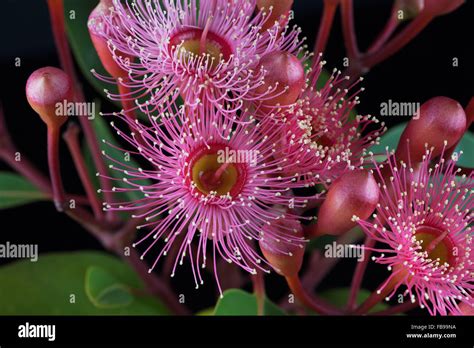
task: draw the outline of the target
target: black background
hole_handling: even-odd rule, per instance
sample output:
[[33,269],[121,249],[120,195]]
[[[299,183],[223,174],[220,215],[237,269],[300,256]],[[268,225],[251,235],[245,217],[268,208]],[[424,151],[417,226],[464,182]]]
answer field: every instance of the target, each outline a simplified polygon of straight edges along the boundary
[[[442,95],[454,98],[464,106],[474,94],[473,39],[474,1],[469,0],[462,7],[453,13],[437,18],[416,38],[399,53],[374,68],[369,73],[363,83],[366,90],[361,96],[361,103],[358,108],[358,113],[378,115],[381,103],[389,99],[407,102],[422,102],[434,96]],[[45,126],[28,106],[24,92],[25,82],[31,72],[43,66],[59,66],[50,29],[46,0],[1,0],[0,26],[2,38],[0,59],[1,67],[1,99],[11,133],[20,151],[46,173],[47,167],[45,148],[46,138]],[[41,252],[102,249],[97,241],[67,217],[56,212],[52,204],[38,203],[18,208],[0,211],[0,242],[37,243]],[[360,48],[365,49],[384,24],[390,11],[391,1],[381,1],[355,0],[356,25]],[[173,281],[178,293],[185,293],[191,307],[196,310],[212,306],[216,298],[215,289],[211,281],[197,292],[188,270],[183,269]],[[312,46],[319,23],[323,0],[295,0],[295,22],[301,26],[308,45]],[[342,66],[342,60],[345,55],[338,16],[335,23],[325,55],[329,68]],[[355,262],[342,261],[321,285],[320,290],[349,285]],[[71,162],[62,146],[64,182],[68,191],[80,192]],[[267,278],[267,290],[271,299],[276,300],[288,290],[279,276],[273,275]],[[378,284],[383,271],[379,267],[371,265],[362,285],[371,290]],[[383,119],[389,126],[406,120],[406,118]],[[91,98],[96,95],[84,79],[87,98]],[[453,56],[459,58],[459,67],[452,67]],[[23,62],[19,68],[14,65],[16,56]],[[8,168],[0,162],[0,171]]]

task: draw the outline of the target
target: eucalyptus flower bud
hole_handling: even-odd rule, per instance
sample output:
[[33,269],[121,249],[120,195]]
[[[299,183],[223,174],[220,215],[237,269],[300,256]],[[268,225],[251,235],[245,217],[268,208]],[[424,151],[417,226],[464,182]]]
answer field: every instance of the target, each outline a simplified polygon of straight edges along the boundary
[[293,0],[257,0],[257,7],[259,10],[264,9],[272,9],[270,15],[267,20],[264,24],[261,30],[264,31],[272,27],[277,21],[281,26],[285,25],[289,18],[289,14],[291,10],[293,4]]
[[456,101],[450,98],[439,96],[431,99],[422,104],[418,112],[417,116],[410,121],[402,134],[395,154],[397,159],[408,163],[409,156],[411,163],[421,162],[423,156],[426,152],[426,147],[430,148],[433,147],[433,157],[440,155],[444,147],[448,149],[456,144],[463,135],[466,128],[466,115],[461,105]]
[[308,231],[310,237],[325,235],[340,235],[348,231],[356,225],[355,217],[362,219],[366,219],[372,214],[375,209],[379,199],[379,188],[375,179],[371,172],[367,170],[356,170],[346,173],[334,181],[332,185],[329,187],[327,195],[319,210],[316,223],[312,229]]
[[304,68],[300,60],[295,56],[289,53],[281,51],[277,51],[268,54],[262,57],[257,70],[264,69],[266,72],[264,84],[257,88],[257,93],[265,93],[270,89],[274,89],[270,96],[274,94],[276,96],[263,100],[263,104],[268,106],[285,105],[290,105],[296,101],[305,84],[305,73]]
[[58,129],[67,119],[66,115],[57,115],[58,105],[73,99],[72,82],[68,75],[63,71],[54,67],[44,67],[33,72],[28,79],[26,85],[26,94],[28,102],[34,111],[38,113],[41,118],[47,125],[50,128]]
[[[302,227],[299,221],[291,219],[284,220],[279,220],[271,227],[266,226],[264,229],[264,238],[259,241],[259,244],[262,252],[266,259],[275,270],[279,274],[286,277],[291,277],[297,275],[302,265],[304,253],[304,244],[305,244]],[[270,234],[272,228],[277,230],[277,232],[281,234],[281,238],[274,238],[275,236],[265,238],[265,236]],[[284,235],[289,235],[292,242],[285,241]]]
[[[128,76],[128,71],[123,69],[116,61],[113,54],[110,49],[106,39],[103,34],[105,29],[104,20],[104,16],[109,16],[114,13],[110,11],[113,7],[113,0],[101,0],[97,6],[93,10],[90,14],[88,20],[88,29],[92,42],[102,64],[107,72],[114,78],[124,78]],[[128,61],[131,62],[132,58],[120,51],[116,51],[115,55],[120,57],[124,62]]]

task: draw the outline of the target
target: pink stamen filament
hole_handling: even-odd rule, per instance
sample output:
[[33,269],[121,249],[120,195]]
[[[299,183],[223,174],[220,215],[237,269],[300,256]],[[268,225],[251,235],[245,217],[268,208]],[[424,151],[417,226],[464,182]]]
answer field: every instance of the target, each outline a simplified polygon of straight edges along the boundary
[[330,30],[331,30],[336,10],[339,4],[337,2],[325,0],[324,5],[323,15],[319,29],[317,39],[314,50],[315,56],[323,52],[326,46],[329,36]]
[[206,53],[207,51],[207,37],[209,30],[210,25],[212,21],[212,17],[209,17],[206,23],[206,25],[201,35],[199,51],[200,55],[202,55]]

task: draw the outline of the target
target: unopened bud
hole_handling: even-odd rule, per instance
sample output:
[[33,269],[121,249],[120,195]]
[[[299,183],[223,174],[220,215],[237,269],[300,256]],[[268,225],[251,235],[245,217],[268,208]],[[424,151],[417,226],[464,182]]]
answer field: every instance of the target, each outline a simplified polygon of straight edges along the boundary
[[346,173],[334,181],[328,190],[326,198],[320,208],[318,213],[317,222],[312,230],[309,231],[309,237],[313,237],[323,235],[340,235],[348,231],[357,224],[355,217],[362,219],[366,219],[372,214],[375,209],[379,199],[379,188],[373,175],[367,170],[355,170]]
[[455,100],[445,97],[435,97],[422,104],[418,113],[418,117],[414,118],[409,122],[401,136],[396,152],[396,156],[397,160],[407,162],[410,156],[411,163],[421,162],[427,146],[429,148],[433,147],[432,157],[440,155],[444,148],[448,149],[457,143],[464,133],[466,128],[466,115],[461,105]]
[[[264,238],[259,243],[262,252],[266,259],[275,270],[279,274],[286,277],[296,276],[301,268],[305,249],[304,248],[305,244],[302,227],[299,221],[293,219],[279,220],[272,226],[264,226]],[[287,239],[293,240],[290,243]],[[273,232],[277,235],[272,236]],[[285,238],[286,234],[289,238]]]
[[72,83],[68,75],[63,71],[54,67],[44,67],[33,72],[28,79],[26,85],[26,93],[27,99],[30,105],[39,115],[48,126],[52,128],[59,128],[66,120],[66,115],[56,115],[57,105],[72,100]]
[[271,6],[272,10],[267,20],[263,25],[261,31],[265,31],[270,28],[274,26],[275,22],[279,22],[280,26],[284,26],[287,22],[289,18],[289,14],[291,10],[293,4],[293,0],[257,0],[257,7],[259,10],[263,9],[268,10]]
[[264,84],[258,87],[256,92],[261,94],[268,93],[268,89],[275,89],[269,96],[276,95],[263,101],[263,104],[268,106],[285,105],[293,104],[297,99],[301,92],[305,84],[305,75],[304,68],[300,60],[292,54],[281,51],[266,54],[261,60],[257,69],[259,70],[263,68],[266,72]]
[[[107,72],[116,79],[120,77],[124,78],[128,76],[128,72],[120,67],[118,63],[114,60],[114,56],[111,51],[104,36],[106,28],[104,21],[104,16],[111,16],[111,8],[113,8],[113,4],[112,0],[101,0],[91,13],[88,20],[88,29],[92,42],[102,64]],[[115,55],[120,57],[124,61],[132,61],[131,57],[119,51],[115,51]]]

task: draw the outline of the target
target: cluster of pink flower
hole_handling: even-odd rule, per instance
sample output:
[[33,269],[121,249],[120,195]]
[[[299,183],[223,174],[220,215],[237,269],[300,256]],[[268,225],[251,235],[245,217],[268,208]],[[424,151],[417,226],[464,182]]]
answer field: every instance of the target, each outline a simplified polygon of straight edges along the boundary
[[[403,295],[435,314],[458,314],[472,311],[474,255],[471,251],[472,198],[473,182],[471,173],[461,175],[453,150],[469,126],[465,112],[456,101],[443,97],[432,98],[421,107],[418,120],[412,120],[404,131],[395,154],[387,152],[385,162],[378,163],[369,148],[377,143],[386,126],[372,116],[352,116],[361,89],[336,70],[323,82],[324,61],[307,53],[298,28],[290,26],[292,1],[227,0],[153,1],[137,0],[123,4],[119,1],[103,0],[91,14],[88,24],[92,40],[109,77],[92,72],[100,79],[118,86],[118,94],[107,93],[111,99],[120,100],[124,108],[111,125],[130,147],[122,151],[140,156],[147,167],[138,169],[105,154],[112,163],[109,168],[124,174],[121,179],[127,184],[102,189],[105,193],[134,191],[141,195],[140,199],[124,202],[113,199],[104,203],[106,210],[131,212],[141,222],[139,236],[134,246],[145,245],[142,257],[149,254],[154,260],[149,272],[174,248],[176,257],[171,276],[185,259],[189,259],[197,288],[203,281],[201,268],[208,268],[208,257],[217,280],[216,260],[219,256],[252,274],[269,271],[270,266],[297,289],[306,241],[325,235],[343,235],[358,225],[367,233],[366,252],[380,252],[372,259],[389,267],[391,275],[357,311],[364,314],[382,298],[389,298],[404,285]],[[307,209],[319,206],[315,224],[301,214]],[[311,196],[297,194],[306,188],[315,194]],[[111,181],[116,177],[101,173]]]
[[[138,1],[124,6],[118,1],[96,9],[89,18],[89,27],[97,50],[113,78],[97,77],[130,91],[125,98],[142,99],[132,109],[124,110],[122,117],[132,131],[130,136],[118,129],[122,137],[150,163],[152,169],[130,168],[118,162],[112,169],[124,171],[130,190],[143,191],[143,200],[131,202],[108,202],[107,209],[140,211],[136,217],[145,218],[150,231],[135,244],[149,243],[144,255],[160,250],[150,271],[175,243],[181,243],[178,261],[188,255],[194,271],[196,286],[202,283],[199,266],[206,266],[206,251],[211,248],[214,260],[217,254],[250,272],[267,271],[266,262],[254,249],[254,241],[259,241],[264,254],[290,255],[293,247],[303,248],[304,238],[297,211],[321,196],[300,197],[291,190],[321,184],[328,185],[333,179],[364,164],[362,151],[378,138],[379,130],[362,136],[360,132],[369,124],[376,121],[367,116],[350,119],[350,112],[357,103],[357,92],[349,96],[349,89],[341,87],[346,80],[335,71],[322,89],[315,88],[324,64],[318,58],[306,73],[304,67],[308,58],[297,28],[290,29],[286,15],[274,21],[273,8],[256,7],[255,1],[204,0],[184,2],[166,1],[162,3]],[[226,148],[235,153],[247,154],[244,159],[255,158],[252,163],[218,156]],[[148,122],[143,122],[133,115],[138,108],[148,116]],[[143,179],[151,179],[154,184],[149,187],[139,185]],[[158,249],[152,248],[163,239],[167,245]],[[198,250],[190,243],[198,238]],[[121,94],[109,96],[117,99],[125,97]]]

